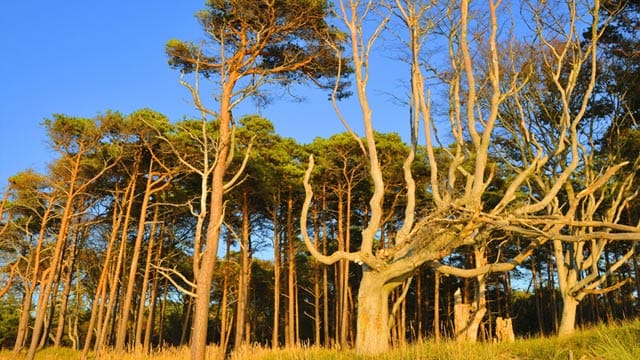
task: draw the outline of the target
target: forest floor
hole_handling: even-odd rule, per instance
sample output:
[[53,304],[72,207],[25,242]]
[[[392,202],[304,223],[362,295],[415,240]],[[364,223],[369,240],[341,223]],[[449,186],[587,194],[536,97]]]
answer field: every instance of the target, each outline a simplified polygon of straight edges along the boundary
[[[388,353],[376,356],[362,356],[351,350],[322,349],[317,347],[274,350],[257,346],[244,349],[230,354],[227,358],[231,360],[249,359],[254,360],[301,360],[305,359],[314,360],[380,359],[385,360],[441,359],[445,360],[534,359],[567,359],[584,360],[591,359],[636,360],[640,359],[640,319],[633,322],[610,325],[605,325],[578,331],[573,335],[561,338],[551,337],[520,338],[511,343],[489,343],[463,344],[450,341],[435,342],[429,339],[394,350]],[[189,348],[181,348],[167,348],[148,355],[137,353],[118,354],[106,352],[100,355],[100,359],[109,360],[140,360],[144,359],[163,360],[189,359]],[[67,348],[46,348],[36,355],[37,360],[80,359],[80,352]],[[0,359],[24,359],[24,354],[15,355],[9,350],[0,350]],[[219,350],[213,346],[208,349],[210,359],[224,358]]]

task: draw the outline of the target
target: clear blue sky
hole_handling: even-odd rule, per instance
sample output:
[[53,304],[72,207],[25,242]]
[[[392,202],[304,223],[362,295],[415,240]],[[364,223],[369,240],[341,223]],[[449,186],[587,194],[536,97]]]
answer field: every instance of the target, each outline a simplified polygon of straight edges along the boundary
[[[56,112],[74,116],[91,117],[109,110],[127,113],[146,107],[159,111],[175,121],[195,114],[187,91],[178,82],[178,73],[168,67],[163,45],[170,39],[199,40],[203,34],[193,14],[204,6],[204,0],[160,1],[133,0],[87,1],[69,0],[63,1],[2,1],[0,11],[0,189],[4,188],[8,177],[29,167],[44,172],[47,161],[52,158],[41,122]],[[259,111],[248,104],[242,107],[235,117],[258,112],[275,123],[277,133],[307,143],[317,136],[327,136],[344,130],[324,94],[302,87],[296,93],[306,97],[306,101],[279,100]],[[406,110],[392,104],[389,96],[374,88],[369,91],[378,96],[374,106],[378,130],[406,133],[407,121]],[[392,93],[404,92],[395,80],[401,76],[386,65],[378,81],[379,89]],[[345,104],[347,114],[356,128],[361,124],[357,114],[357,105],[354,99]]]

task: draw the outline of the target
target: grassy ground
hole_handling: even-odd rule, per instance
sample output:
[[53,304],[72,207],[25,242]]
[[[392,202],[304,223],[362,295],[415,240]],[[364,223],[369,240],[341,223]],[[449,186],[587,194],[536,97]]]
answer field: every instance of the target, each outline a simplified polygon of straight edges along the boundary
[[[428,340],[375,357],[359,355],[352,351],[343,351],[315,348],[303,348],[274,350],[258,347],[251,347],[231,354],[230,360],[250,359],[255,360],[345,360],[349,359],[364,360],[374,359],[391,360],[436,359],[451,360],[528,359],[591,359],[636,360],[640,359],[640,320],[635,322],[612,326],[603,326],[577,332],[574,336],[563,338],[542,338],[520,339],[513,343],[489,344],[485,343],[473,344],[460,344],[453,342],[444,342],[438,343]],[[140,360],[144,359],[163,360],[189,359],[189,348],[182,348],[168,348],[149,355],[131,353],[125,354],[106,353],[101,355],[99,359],[112,360]],[[37,354],[36,360],[80,359],[80,353],[63,347],[62,349],[45,349]],[[23,354],[15,356],[9,351],[0,351],[0,359],[25,359]],[[210,347],[208,359],[223,358],[218,348]]]

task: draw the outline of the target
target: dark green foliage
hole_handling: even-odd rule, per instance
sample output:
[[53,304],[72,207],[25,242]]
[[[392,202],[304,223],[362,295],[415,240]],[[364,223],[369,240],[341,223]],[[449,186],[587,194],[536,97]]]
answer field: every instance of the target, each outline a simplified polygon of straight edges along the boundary
[[20,305],[19,300],[13,293],[1,299],[0,302],[0,349],[10,348],[13,344],[17,334],[17,329],[20,315],[19,311]]
[[[197,72],[206,77],[222,74],[234,81],[246,76],[251,76],[258,85],[267,82],[277,83],[284,86],[309,80],[324,88],[333,89],[339,71],[343,77],[350,72],[346,59],[341,59],[336,53],[344,39],[344,34],[327,24],[326,20],[330,15],[330,8],[325,0],[279,0],[275,1],[257,0],[212,0],[207,2],[206,7],[196,15],[207,37],[203,46],[172,39],[166,45],[170,66],[185,73]],[[340,80],[338,87],[338,97],[348,96],[347,82]]]

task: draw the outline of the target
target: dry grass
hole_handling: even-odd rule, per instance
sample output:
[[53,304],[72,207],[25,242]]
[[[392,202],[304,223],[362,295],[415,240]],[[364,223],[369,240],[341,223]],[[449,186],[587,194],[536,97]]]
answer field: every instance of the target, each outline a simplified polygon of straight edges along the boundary
[[[351,350],[326,349],[314,347],[304,347],[274,350],[258,346],[250,346],[229,354],[227,360],[242,360],[246,359],[257,360],[345,360],[349,359],[362,360],[414,360],[464,360],[559,359],[586,360],[590,359],[617,360],[640,360],[640,320],[631,323],[603,326],[577,332],[576,334],[565,338],[542,338],[520,339],[513,343],[489,344],[485,343],[473,344],[461,344],[454,342],[446,342],[436,343],[430,340],[425,340],[413,345],[376,356],[360,355]],[[106,351],[98,358],[108,360],[140,360],[144,359],[163,360],[174,360],[189,359],[189,347],[166,348],[151,354],[134,353],[118,354]],[[80,359],[80,353],[66,348],[54,349],[50,348],[39,352],[36,358],[40,360]],[[219,348],[212,346],[208,348],[207,359],[224,359],[223,355]],[[24,355],[15,356],[9,351],[0,351],[0,359],[24,359]]]

